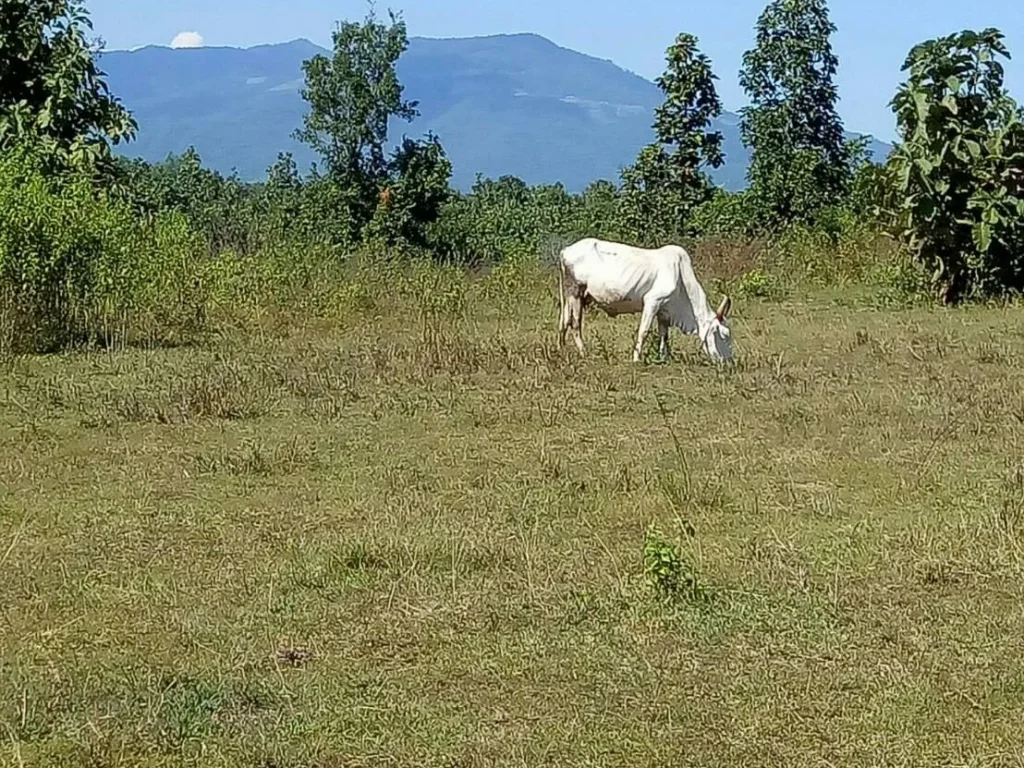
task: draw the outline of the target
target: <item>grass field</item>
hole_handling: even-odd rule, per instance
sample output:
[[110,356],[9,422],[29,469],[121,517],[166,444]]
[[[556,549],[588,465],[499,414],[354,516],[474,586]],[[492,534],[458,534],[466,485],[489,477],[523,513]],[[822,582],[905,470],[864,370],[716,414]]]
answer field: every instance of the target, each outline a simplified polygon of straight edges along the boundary
[[[286,768],[361,766],[1024,766],[1024,463],[1024,322],[1016,309],[882,311],[821,293],[733,303],[737,364],[725,370],[704,362],[693,339],[673,334],[674,362],[636,366],[628,361],[637,318],[586,317],[587,361],[555,348],[556,305],[547,282],[518,307],[506,298],[460,303],[457,285],[434,306],[378,304],[322,321],[267,313],[194,347],[19,358],[0,371],[0,766],[240,766]],[[676,545],[700,588],[660,601],[645,580],[644,546],[651,525]]]

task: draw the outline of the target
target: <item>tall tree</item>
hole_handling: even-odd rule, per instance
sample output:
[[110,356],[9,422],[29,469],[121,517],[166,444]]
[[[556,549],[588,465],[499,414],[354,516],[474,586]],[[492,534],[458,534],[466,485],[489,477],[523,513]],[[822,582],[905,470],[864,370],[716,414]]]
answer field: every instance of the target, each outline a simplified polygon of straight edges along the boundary
[[855,148],[845,142],[842,122],[835,107],[838,97],[834,80],[839,62],[831,47],[830,37],[837,29],[830,20],[826,0],[772,0],[756,22],[756,46],[744,54],[740,82],[751,102],[742,112],[741,135],[752,154],[747,176],[765,227],[772,228],[812,217],[820,207],[840,202],[849,188]]
[[437,137],[430,135],[419,141],[404,138],[389,158],[386,152],[389,122],[393,117],[411,121],[418,115],[417,102],[406,100],[394,66],[409,44],[405,23],[389,9],[387,23],[377,20],[372,3],[363,23],[341,22],[333,34],[334,50],[332,57],[317,56],[303,64],[307,85],[301,93],[310,106],[302,128],[294,134],[318,152],[326,163],[328,183],[333,186],[348,214],[349,242],[370,238],[392,245],[400,243],[426,245],[428,226],[439,218],[441,207],[448,198],[451,165]]
[[667,69],[656,81],[666,100],[655,111],[654,129],[659,143],[669,147],[669,164],[674,176],[673,182],[688,208],[703,201],[711,195],[711,182],[702,169],[706,167],[719,168],[725,160],[722,150],[722,133],[708,130],[713,120],[722,114],[722,106],[714,84],[717,77],[712,70],[710,59],[698,50],[698,39],[693,35],[681,32],[666,52]]
[[363,23],[341,22],[333,33],[333,57],[318,55],[303,63],[306,83],[302,93],[309,106],[302,128],[294,134],[310,146],[323,158],[328,172],[335,182],[357,193],[366,221],[372,213],[379,190],[388,175],[386,148],[389,118],[396,117],[410,121],[418,114],[415,101],[406,101],[395,70],[395,63],[406,49],[408,42],[405,22],[389,10],[389,24],[377,20],[372,5]]
[[654,129],[657,141],[642,149],[634,165],[623,171],[622,217],[624,229],[634,239],[646,232],[645,239],[673,236],[681,231],[693,208],[711,198],[714,187],[704,168],[719,168],[724,162],[721,133],[709,130],[713,120],[721,114],[722,108],[714,83],[716,79],[709,58],[699,51],[697,37],[687,33],[680,33],[666,51],[666,69],[656,82],[666,99],[655,111]]
[[109,159],[109,144],[133,139],[137,126],[131,115],[109,92],[95,58],[102,44],[86,39],[92,24],[83,5],[72,0],[0,0],[0,150],[32,137],[38,140],[59,159],[77,164]]

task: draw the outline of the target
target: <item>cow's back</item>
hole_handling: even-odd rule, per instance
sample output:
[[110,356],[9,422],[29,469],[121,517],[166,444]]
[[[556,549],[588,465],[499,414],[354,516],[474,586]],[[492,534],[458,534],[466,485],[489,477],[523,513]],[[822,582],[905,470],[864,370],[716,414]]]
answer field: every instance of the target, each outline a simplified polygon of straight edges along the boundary
[[645,296],[668,276],[667,269],[674,275],[673,254],[665,249],[646,249],[585,237],[563,250],[562,255],[563,262],[575,280],[586,286],[588,294],[599,304],[623,304],[623,310],[642,300]]

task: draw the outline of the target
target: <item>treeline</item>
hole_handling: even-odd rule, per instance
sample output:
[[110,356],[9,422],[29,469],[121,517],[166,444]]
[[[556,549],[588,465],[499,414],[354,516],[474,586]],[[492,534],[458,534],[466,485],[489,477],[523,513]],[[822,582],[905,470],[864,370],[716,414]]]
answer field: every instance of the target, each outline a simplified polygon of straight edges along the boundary
[[394,65],[407,47],[406,25],[395,14],[339,24],[333,35],[333,53],[304,62],[306,117],[294,135],[315,149],[321,161],[305,174],[283,153],[259,184],[206,169],[193,149],[156,164],[114,156],[110,146],[133,139],[137,127],[129,111],[107,90],[95,60],[85,8],[71,0],[0,0],[0,349],[55,349],[87,341],[122,340],[141,317],[163,332],[201,326],[212,307],[253,296],[257,286],[301,291],[354,253],[374,253],[391,260],[414,256],[465,265],[535,259],[566,239],[590,234],[647,246],[714,236],[784,242],[802,234],[838,251],[853,231],[889,234],[926,273],[933,294],[946,303],[1018,293],[1024,285],[1024,116],[1004,88],[1000,59],[1008,57],[999,31],[963,32],[917,45],[907,56],[905,80],[891,101],[901,140],[883,166],[868,161],[864,140],[847,141],[836,107],[834,31],[825,0],[772,0],[757,20],[755,46],[744,55],[740,79],[750,102],[742,111],[742,136],[751,153],[747,190],[733,194],[714,187],[706,171],[723,164],[722,137],[710,127],[722,110],[712,64],[691,34],[679,34],[666,53],[666,70],[656,82],[665,96],[653,123],[655,139],[617,179],[596,181],[580,194],[569,194],[560,184],[530,187],[514,177],[479,179],[467,195],[450,187],[451,166],[440,138],[429,134],[387,151],[389,121],[415,121],[418,104],[406,99]]

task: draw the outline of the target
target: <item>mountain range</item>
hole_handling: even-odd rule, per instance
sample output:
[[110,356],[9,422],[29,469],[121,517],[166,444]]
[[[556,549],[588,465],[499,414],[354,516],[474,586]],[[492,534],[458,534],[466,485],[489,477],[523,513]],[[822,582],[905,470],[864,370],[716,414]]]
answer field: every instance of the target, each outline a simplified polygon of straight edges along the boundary
[[[465,38],[412,38],[396,69],[407,98],[417,100],[420,114],[412,123],[393,121],[390,131],[392,145],[404,134],[416,138],[431,130],[439,136],[453,164],[453,185],[466,191],[478,175],[495,178],[510,173],[531,184],[562,182],[570,191],[578,191],[597,178],[617,180],[620,168],[633,162],[641,147],[653,140],[653,113],[663,96],[655,84],[608,61],[570,50],[532,33]],[[304,38],[285,43],[244,48],[219,47],[177,48],[149,46],[129,51],[105,51],[99,58],[110,88],[134,114],[140,126],[136,140],[117,149],[120,153],[156,162],[194,145],[206,166],[250,180],[262,179],[280,151],[291,152],[302,171],[317,159],[308,148],[291,137],[301,123],[307,107],[300,94],[304,83],[301,62],[327,51]],[[723,133],[726,164],[712,173],[715,181],[730,190],[743,189],[749,156],[739,137],[739,115],[724,111],[713,127]],[[874,158],[881,162],[892,147],[873,138],[870,148]]]

